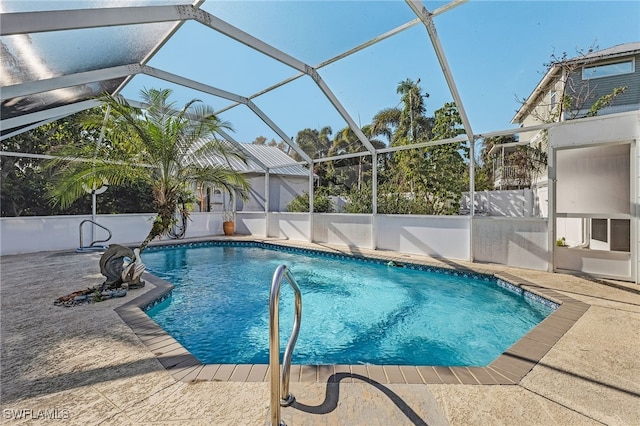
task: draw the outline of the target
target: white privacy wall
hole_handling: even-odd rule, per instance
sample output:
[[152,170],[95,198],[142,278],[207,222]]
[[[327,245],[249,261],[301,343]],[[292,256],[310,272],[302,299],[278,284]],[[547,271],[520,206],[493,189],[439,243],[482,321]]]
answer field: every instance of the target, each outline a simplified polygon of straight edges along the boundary
[[242,235],[267,236],[265,213],[261,212],[236,212],[235,229],[235,233]]
[[465,216],[423,216],[401,215],[377,215],[377,247],[384,250],[390,250],[399,252],[437,257],[465,260],[469,260],[469,232],[470,218]]
[[[43,251],[74,249],[79,248],[79,224],[86,219],[91,219],[90,215],[78,216],[14,217],[0,219],[0,233],[1,237],[0,254],[4,255]],[[154,215],[142,214],[132,214],[128,215],[113,215],[97,216],[96,222],[112,231],[112,237],[109,243],[122,244],[144,240],[151,228],[151,219]],[[91,223],[85,223],[83,230],[83,243],[86,247],[92,242]],[[96,227],[96,239],[106,239],[109,235],[103,230]]]
[[[79,227],[82,220],[91,219],[91,215],[80,215],[76,216],[18,217],[0,218],[0,255],[16,254],[42,251],[65,250],[76,250],[80,245],[80,234]],[[133,245],[141,243],[146,237],[151,229],[154,214],[121,214],[117,215],[96,215],[96,222],[110,230],[113,236],[106,244],[114,244]],[[197,237],[222,234],[222,218],[220,213],[191,213],[188,223],[185,237]],[[89,246],[93,240],[91,223],[87,222],[83,226],[83,246]],[[95,240],[105,240],[109,234],[101,228],[96,227]]]
[[[368,248],[373,247],[371,230],[377,229],[377,248],[405,253],[463,260],[469,260],[469,232],[470,218],[465,216],[426,216],[380,215],[375,218],[376,226],[372,227],[373,215],[314,214],[314,242]],[[545,219],[503,218],[487,218],[474,218],[474,247],[476,260],[533,269],[545,270],[548,265],[546,258],[547,225]],[[77,216],[5,218],[0,219],[0,254],[5,255],[40,251],[63,250],[74,250],[79,247],[79,223],[90,216]],[[113,238],[109,243],[138,244],[145,238],[151,227],[152,214],[131,214],[127,215],[97,215],[97,222],[112,230]],[[279,238],[303,241],[311,241],[309,213],[269,213],[269,236]],[[222,216],[218,213],[192,213],[189,220],[186,237],[197,237],[222,235]],[[236,234],[264,237],[267,233],[265,215],[261,212],[238,212],[236,216]],[[89,228],[86,223],[85,246],[92,242]],[[100,229],[96,236],[101,239],[107,236]]]
[[[474,207],[476,215],[500,216],[513,217],[529,217],[536,216],[535,201],[535,194],[530,188],[515,190],[478,191],[474,193]],[[469,192],[462,192],[461,207],[466,210],[470,210],[470,199]]]
[[276,238],[289,239],[301,241],[310,241],[310,215],[307,213],[270,213],[269,218],[267,232],[267,236]]
[[372,248],[372,215],[368,214],[337,214],[333,213],[323,214],[316,213],[313,217],[313,241],[317,243],[323,243],[368,248]]
[[631,254],[626,252],[602,251],[555,247],[554,256],[557,270],[567,270],[578,271],[603,277],[628,280],[632,278],[632,271]]
[[547,270],[551,261],[548,244],[548,223],[546,219],[539,219],[486,217],[473,219],[473,237],[474,261],[495,263],[530,269]]

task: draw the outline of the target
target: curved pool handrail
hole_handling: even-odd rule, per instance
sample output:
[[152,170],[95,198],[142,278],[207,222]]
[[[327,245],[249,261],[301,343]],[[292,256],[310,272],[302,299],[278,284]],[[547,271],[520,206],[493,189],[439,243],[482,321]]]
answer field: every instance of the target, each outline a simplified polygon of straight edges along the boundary
[[[271,287],[269,304],[270,322],[270,354],[271,410],[271,426],[278,426],[284,425],[280,418],[280,406],[287,406],[293,403],[295,397],[289,393],[290,367],[293,350],[298,336],[300,327],[302,306],[300,289],[292,275],[285,265],[281,265],[276,268],[273,277]],[[280,355],[279,332],[279,294],[283,278],[287,279],[294,292],[295,297],[294,320],[292,332],[285,350],[282,367],[282,374],[280,378]]]
[[[104,250],[105,248],[101,246],[96,246],[96,244],[101,243],[108,242],[112,238],[112,234],[109,229],[93,220],[89,219],[84,219],[86,220],[81,221],[79,227],[79,231],[80,243],[79,247],[76,251],[90,250],[95,249]],[[83,246],[83,225],[88,222],[93,225],[103,229],[108,233],[108,237],[103,240],[95,240],[88,246]]]

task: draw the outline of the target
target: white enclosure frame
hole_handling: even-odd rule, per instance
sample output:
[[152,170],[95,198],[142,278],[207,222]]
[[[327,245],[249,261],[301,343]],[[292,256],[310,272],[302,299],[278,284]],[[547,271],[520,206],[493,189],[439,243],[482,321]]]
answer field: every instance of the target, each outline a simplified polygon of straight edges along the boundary
[[[265,174],[265,212],[238,212],[237,231],[254,235],[396,251],[462,260],[491,262],[555,271],[556,214],[555,209],[555,150],[571,148],[562,142],[568,134],[581,146],[625,141],[632,144],[631,234],[633,238],[630,275],[622,277],[638,282],[640,239],[638,235],[640,155],[637,146],[640,130],[639,112],[561,123],[553,123],[476,135],[473,131],[432,18],[462,4],[467,0],[455,0],[431,12],[419,0],[405,0],[417,18],[314,66],[305,63],[199,8],[203,1],[197,0],[192,5],[129,7],[14,13],[3,13],[0,36],[173,21],[171,29],[140,62],[2,87],[0,98],[4,101],[82,84],[124,77],[124,82],[113,93],[119,93],[134,76],[143,74],[230,101],[230,105],[217,113],[239,106],[246,107],[295,150],[309,168],[309,211],[313,212],[313,165],[321,162],[356,156],[371,156],[374,165],[379,154],[440,144],[468,142],[472,153],[477,139],[547,129],[551,139],[549,155],[549,220],[533,219],[501,219],[476,217],[474,203],[470,203],[470,216],[449,217],[378,215],[377,210],[377,168],[373,167],[372,215],[333,215],[269,212],[269,175],[274,168],[252,158]],[[319,75],[318,70],[417,25],[423,24],[461,118],[465,135],[455,138],[376,150],[330,88]],[[185,21],[194,21],[295,70],[298,74],[252,95],[245,96],[205,84],[146,65]],[[301,77],[310,77],[364,146],[364,152],[330,158],[312,159],[267,115],[251,100]],[[71,218],[4,218],[0,221],[2,234],[1,254],[21,253],[26,251],[75,247],[74,224],[82,219],[82,215]],[[98,105],[95,100],[84,100],[76,103],[45,109],[3,120],[3,140],[52,121]],[[215,214],[195,214],[189,237],[216,234],[218,221]],[[109,217],[98,215],[97,220],[102,224],[119,222],[114,228],[128,229],[146,216],[115,215]],[[472,154],[469,158],[470,181],[468,198],[475,199],[475,163]],[[135,242],[138,234],[129,233],[115,238],[120,242]],[[506,248],[491,240],[498,229]],[[222,138],[242,148],[241,144],[222,131]],[[1,155],[35,156],[29,153],[1,152]],[[42,245],[43,232],[53,241]]]

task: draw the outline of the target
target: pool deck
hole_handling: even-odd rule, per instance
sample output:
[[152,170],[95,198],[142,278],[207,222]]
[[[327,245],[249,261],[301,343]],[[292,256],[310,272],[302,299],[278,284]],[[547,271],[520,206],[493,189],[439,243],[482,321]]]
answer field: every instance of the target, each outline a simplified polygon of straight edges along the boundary
[[[282,419],[289,425],[510,425],[640,425],[640,286],[616,282],[614,286],[570,275],[393,253],[268,239],[269,242],[466,270],[500,275],[530,291],[562,303],[558,311],[486,368],[335,366],[331,367],[293,366],[290,390],[296,397],[296,404],[282,409]],[[1,341],[0,390],[2,424],[44,424],[167,425],[268,425],[270,391],[266,366],[202,366],[158,331],[152,322],[139,315],[138,305],[162,290],[162,284],[151,277],[144,288],[130,291],[124,298],[66,308],[52,304],[57,297],[104,282],[98,264],[100,253],[77,254],[67,250],[0,257],[0,337]]]

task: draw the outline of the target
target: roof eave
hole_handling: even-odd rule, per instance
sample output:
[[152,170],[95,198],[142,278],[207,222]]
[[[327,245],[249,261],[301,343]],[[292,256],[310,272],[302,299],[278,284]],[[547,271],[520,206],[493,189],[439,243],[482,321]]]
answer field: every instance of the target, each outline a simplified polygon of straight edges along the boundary
[[559,65],[552,65],[547,72],[530,95],[516,113],[510,122],[513,124],[518,124],[530,110],[534,107],[534,103],[540,95],[544,93],[548,86],[553,82],[561,68]]
[[516,113],[510,122],[517,125],[532,108],[536,99],[546,90],[548,86],[553,80],[559,70],[562,69],[562,65],[585,62],[598,61],[606,59],[613,59],[618,57],[631,56],[638,54],[640,54],[640,49],[633,49],[631,50],[622,51],[606,54],[598,55],[598,52],[576,58],[558,62],[553,64],[531,94]]

